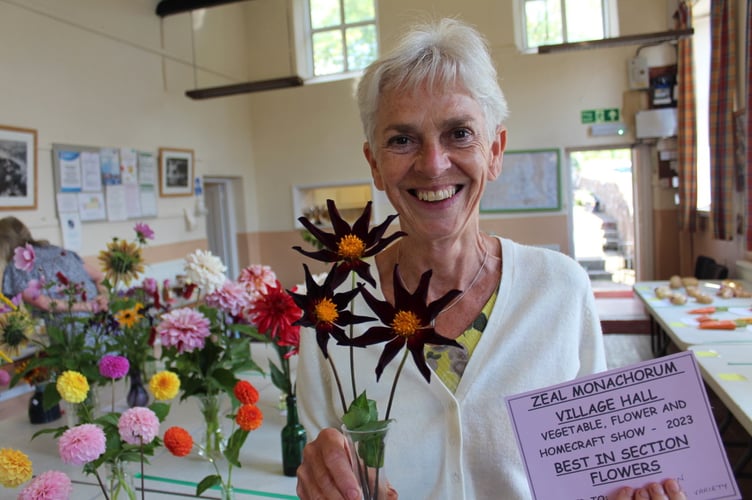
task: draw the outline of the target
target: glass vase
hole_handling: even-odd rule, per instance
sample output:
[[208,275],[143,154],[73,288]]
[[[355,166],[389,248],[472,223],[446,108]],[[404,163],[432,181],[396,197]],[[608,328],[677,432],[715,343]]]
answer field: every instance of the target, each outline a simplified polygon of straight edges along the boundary
[[287,416],[287,422],[281,432],[283,470],[284,476],[294,477],[298,468],[302,462],[302,457],[303,449],[307,441],[307,437],[305,429],[301,424],[298,416],[296,398],[295,396],[287,396],[286,400]]
[[136,500],[136,489],[133,476],[128,469],[126,462],[118,461],[109,464],[109,468],[107,480],[107,487],[109,491],[109,496],[110,500]]
[[384,464],[386,448],[386,437],[392,422],[384,422],[383,426],[365,430],[349,430],[343,424],[342,431],[346,438],[352,464],[354,472],[360,483],[362,492],[362,499],[367,500],[386,500],[389,487],[384,469]]
[[221,457],[224,447],[224,438],[220,421],[221,415],[221,394],[210,394],[197,396],[204,423],[204,429],[202,435],[198,454],[206,458],[211,458],[215,459]]
[[144,407],[148,405],[149,401],[149,395],[144,385],[141,369],[132,366],[129,372],[130,387],[126,397],[127,404],[130,408],[137,407]]
[[44,405],[44,392],[47,382],[35,384],[34,391],[29,401],[28,412],[29,421],[33,424],[38,424],[51,422],[61,418],[61,409],[59,403],[54,404],[53,406],[45,410]]
[[221,484],[220,489],[220,500],[235,500],[236,498],[234,488],[230,485]]
[[89,423],[99,416],[99,404],[98,393],[95,387],[91,387],[87,395],[85,400],[79,403],[71,403],[63,400],[63,406],[66,417],[68,427],[74,427],[80,424]]

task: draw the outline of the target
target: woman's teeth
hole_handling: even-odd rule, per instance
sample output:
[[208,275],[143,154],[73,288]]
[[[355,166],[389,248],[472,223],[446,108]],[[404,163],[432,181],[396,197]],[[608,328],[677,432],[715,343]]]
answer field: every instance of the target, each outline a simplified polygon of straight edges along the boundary
[[433,191],[417,191],[417,196],[419,200],[431,202],[440,201],[450,198],[456,194],[456,187],[451,187]]

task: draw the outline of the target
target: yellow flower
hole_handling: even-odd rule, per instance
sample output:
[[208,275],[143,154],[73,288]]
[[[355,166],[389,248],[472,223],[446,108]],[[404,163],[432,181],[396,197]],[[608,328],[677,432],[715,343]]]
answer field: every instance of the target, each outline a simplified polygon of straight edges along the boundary
[[113,283],[121,282],[128,286],[133,279],[137,279],[140,274],[144,272],[143,260],[140,247],[135,242],[129,242],[115,238],[112,242],[108,243],[107,250],[100,251],[98,258],[101,264],[106,278]]
[[20,451],[8,448],[2,448],[0,451],[0,484],[8,488],[14,488],[31,479],[33,471],[31,461],[27,455]]
[[179,378],[175,373],[168,371],[162,371],[155,374],[149,381],[149,388],[157,400],[170,400],[177,396],[180,388],[180,382]]
[[143,304],[137,302],[132,308],[119,311],[115,314],[115,317],[120,326],[125,328],[129,328],[135,325],[143,316],[140,312],[143,308]]
[[30,338],[34,332],[34,321],[24,307],[19,307],[12,311],[0,314],[0,350],[12,356],[17,356],[26,346]]
[[87,378],[77,371],[66,370],[57,378],[56,387],[62,398],[66,401],[72,403],[81,403],[86,399],[89,389]]

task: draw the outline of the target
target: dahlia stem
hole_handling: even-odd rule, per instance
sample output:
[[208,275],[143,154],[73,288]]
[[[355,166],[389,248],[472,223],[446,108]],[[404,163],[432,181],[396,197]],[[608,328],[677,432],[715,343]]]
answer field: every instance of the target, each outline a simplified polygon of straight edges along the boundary
[[393,401],[396,390],[397,383],[407,359],[408,359],[409,350],[405,348],[405,352],[399,366],[394,379],[390,393],[388,405],[387,410],[385,416],[385,420],[388,420],[390,414]]
[[[355,377],[354,356],[354,346],[350,345],[349,347],[350,365],[351,385],[353,393],[353,402],[357,397],[357,390]],[[351,289],[354,289],[356,286],[356,276],[355,272],[351,272],[351,277],[352,281],[351,285]],[[354,335],[354,326],[352,323],[349,328],[349,335],[351,341]],[[355,316],[355,302],[353,299],[350,304],[351,313]]]

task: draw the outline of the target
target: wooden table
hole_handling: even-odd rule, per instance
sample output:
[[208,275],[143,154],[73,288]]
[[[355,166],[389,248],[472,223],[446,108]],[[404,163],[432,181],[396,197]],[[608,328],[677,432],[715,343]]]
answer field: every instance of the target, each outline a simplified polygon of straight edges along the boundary
[[[690,298],[685,305],[673,305],[669,299],[656,297],[655,289],[660,286],[668,286],[668,281],[637,282],[633,287],[636,295],[644,304],[651,321],[651,347],[655,356],[665,355],[670,341],[680,350],[685,350],[691,346],[710,343],[752,343],[752,330],[750,326],[729,330],[703,330],[698,327],[697,315],[688,314],[690,310],[705,306]],[[713,306],[727,307],[729,311],[713,313],[712,317],[719,319],[738,319],[742,317],[752,317],[752,298],[736,298],[724,299],[715,296],[721,282],[715,281],[702,281],[700,285],[701,291],[714,297]]]

